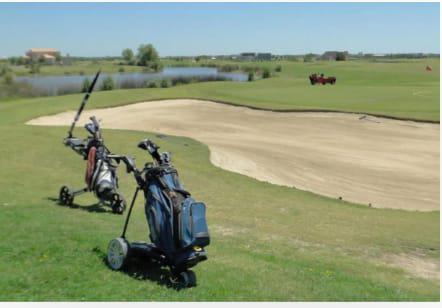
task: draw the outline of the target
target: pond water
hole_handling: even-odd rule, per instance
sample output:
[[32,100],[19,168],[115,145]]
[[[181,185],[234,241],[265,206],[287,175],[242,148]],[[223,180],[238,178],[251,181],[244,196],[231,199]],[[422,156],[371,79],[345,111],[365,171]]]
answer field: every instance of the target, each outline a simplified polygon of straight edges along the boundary
[[[96,88],[98,90],[103,79],[110,75],[112,77],[117,88],[133,88],[146,86],[146,82],[157,80],[168,79],[179,77],[193,77],[210,80],[214,80],[217,78],[224,78],[233,81],[247,81],[247,74],[241,73],[229,73],[219,72],[216,68],[200,67],[166,67],[161,72],[151,73],[138,72],[136,73],[129,73],[101,74],[97,83]],[[88,78],[91,82],[94,77],[93,75],[68,75],[46,76],[34,75],[36,76],[28,76],[16,77],[16,82],[26,83],[38,90],[48,95],[54,95],[79,92],[82,86],[84,79]]]

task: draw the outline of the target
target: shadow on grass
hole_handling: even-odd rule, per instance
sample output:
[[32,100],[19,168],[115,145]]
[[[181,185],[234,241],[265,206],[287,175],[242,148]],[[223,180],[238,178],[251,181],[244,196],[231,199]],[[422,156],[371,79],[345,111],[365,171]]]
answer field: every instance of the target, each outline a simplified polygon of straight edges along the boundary
[[[178,291],[179,291],[185,288],[177,284],[172,283],[170,279],[171,276],[170,271],[157,262],[149,260],[141,260],[136,258],[132,258],[127,266],[122,270],[120,272],[127,275],[132,278],[140,281],[144,281],[148,280],[156,283],[161,286]],[[107,262],[107,255],[98,247],[92,248],[92,250],[108,269],[111,270]]]
[[75,209],[78,209],[90,212],[115,214],[110,210],[108,208],[107,210],[106,206],[99,202],[86,206],[81,206],[75,203],[71,205],[65,205],[60,203],[58,198],[51,197],[47,197],[46,199],[52,201],[57,205],[63,207],[67,207]]

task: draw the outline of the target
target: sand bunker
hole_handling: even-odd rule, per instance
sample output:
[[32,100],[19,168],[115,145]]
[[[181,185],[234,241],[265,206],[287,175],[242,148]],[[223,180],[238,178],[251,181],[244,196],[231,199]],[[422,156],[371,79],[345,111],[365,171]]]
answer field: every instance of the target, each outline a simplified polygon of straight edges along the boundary
[[[181,99],[140,103],[119,107],[84,111],[81,119],[83,124],[92,114],[102,120],[103,128],[141,130],[194,138],[208,145],[211,151],[211,160],[214,165],[264,181],[297,188],[332,197],[376,207],[424,211],[439,210],[439,125],[384,119],[359,115],[335,113],[282,113],[254,110],[198,100]],[[74,115],[74,111],[42,117],[27,122],[33,125],[70,125]]]

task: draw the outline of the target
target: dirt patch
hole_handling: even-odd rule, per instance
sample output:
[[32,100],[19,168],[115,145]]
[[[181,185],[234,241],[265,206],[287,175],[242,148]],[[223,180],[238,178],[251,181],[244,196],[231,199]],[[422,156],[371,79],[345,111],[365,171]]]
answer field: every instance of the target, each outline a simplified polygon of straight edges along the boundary
[[421,278],[427,279],[440,280],[440,268],[439,259],[432,259],[413,254],[400,254],[398,255],[392,255],[384,256],[380,261],[381,264],[383,264],[394,267],[398,267],[402,269],[411,275]]
[[[112,108],[85,111],[80,122],[84,123],[90,115],[96,115],[102,122],[103,128],[142,130],[166,134],[190,137],[207,144],[211,151],[211,162],[217,166],[275,184],[293,187],[332,197],[376,207],[424,211],[439,210],[439,125],[377,118],[351,114],[329,113],[282,113],[254,110],[199,100],[181,99],[147,102]],[[33,125],[70,125],[75,112],[69,111],[57,115],[42,117],[27,122]]]

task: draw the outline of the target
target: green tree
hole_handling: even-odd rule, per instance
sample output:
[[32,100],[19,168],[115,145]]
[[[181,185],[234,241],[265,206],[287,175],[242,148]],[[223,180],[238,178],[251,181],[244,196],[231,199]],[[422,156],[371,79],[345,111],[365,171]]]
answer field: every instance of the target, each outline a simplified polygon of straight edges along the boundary
[[138,58],[138,65],[143,66],[150,67],[155,63],[159,62],[159,57],[158,53],[152,44],[142,44],[138,49],[137,60]]
[[129,48],[127,48],[122,51],[122,56],[125,61],[129,64],[131,64],[133,63],[134,55],[133,51]]
[[161,81],[160,86],[163,88],[168,88],[169,84],[168,86],[168,81],[164,79],[164,80]]

